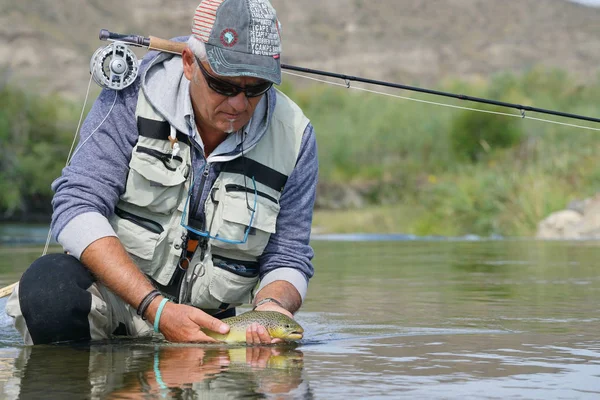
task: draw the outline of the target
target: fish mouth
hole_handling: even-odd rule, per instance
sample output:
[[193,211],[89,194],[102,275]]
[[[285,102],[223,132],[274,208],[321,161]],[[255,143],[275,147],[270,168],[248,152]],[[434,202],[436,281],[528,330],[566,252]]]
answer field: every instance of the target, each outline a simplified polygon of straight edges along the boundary
[[296,331],[289,333],[286,337],[286,339],[293,340],[298,340],[303,338],[303,332],[297,331]]

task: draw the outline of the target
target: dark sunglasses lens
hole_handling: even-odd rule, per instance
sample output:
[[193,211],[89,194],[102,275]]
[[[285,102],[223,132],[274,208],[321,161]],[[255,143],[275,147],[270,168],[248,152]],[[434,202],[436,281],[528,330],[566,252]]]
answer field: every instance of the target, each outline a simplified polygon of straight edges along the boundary
[[205,69],[199,61],[197,61],[209,87],[216,92],[222,95],[230,97],[236,96],[244,90],[246,97],[257,97],[267,92],[271,88],[272,84],[271,82],[267,82],[257,85],[249,86],[244,89],[237,86],[218,79],[210,75]]
[[236,86],[230,85],[224,82],[214,80],[209,77],[208,81],[209,87],[219,94],[224,95],[230,97],[237,96],[240,92],[244,91],[246,95],[248,97],[257,97],[267,92],[271,87],[272,83],[268,82],[259,85],[251,86],[246,87],[244,90]]
[[265,93],[271,88],[272,84],[271,82],[266,82],[264,83],[259,85],[249,86],[245,88],[245,92],[247,97],[256,97],[261,95]]
[[219,94],[230,97],[235,96],[241,92],[240,88],[230,85],[224,82],[218,81],[211,78],[213,77],[208,77],[207,82],[209,87]]

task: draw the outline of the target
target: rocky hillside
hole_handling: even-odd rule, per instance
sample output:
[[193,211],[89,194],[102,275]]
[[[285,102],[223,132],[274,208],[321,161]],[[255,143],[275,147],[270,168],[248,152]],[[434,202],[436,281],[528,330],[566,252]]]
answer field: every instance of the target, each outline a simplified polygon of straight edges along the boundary
[[[519,71],[539,63],[565,69],[582,81],[597,77],[600,63],[600,9],[559,0],[272,0],[283,24],[284,48],[283,62],[380,79],[390,79],[405,83],[428,85],[446,77],[475,78],[503,70]],[[198,0],[0,0],[0,79],[17,83],[45,92],[59,92],[77,98],[84,95],[89,76],[89,60],[95,49],[104,44],[97,39],[99,29],[104,28],[117,32],[170,37],[188,33],[192,14]]]

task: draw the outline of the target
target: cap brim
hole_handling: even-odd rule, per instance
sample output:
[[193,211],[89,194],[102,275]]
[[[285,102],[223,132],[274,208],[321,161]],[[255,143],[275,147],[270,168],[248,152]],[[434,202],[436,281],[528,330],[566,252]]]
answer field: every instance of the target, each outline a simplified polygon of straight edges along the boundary
[[207,43],[205,45],[209,64],[215,73],[222,76],[249,76],[264,79],[278,85],[281,84],[281,67],[279,57],[275,58],[271,56],[250,54],[233,51],[214,46]]

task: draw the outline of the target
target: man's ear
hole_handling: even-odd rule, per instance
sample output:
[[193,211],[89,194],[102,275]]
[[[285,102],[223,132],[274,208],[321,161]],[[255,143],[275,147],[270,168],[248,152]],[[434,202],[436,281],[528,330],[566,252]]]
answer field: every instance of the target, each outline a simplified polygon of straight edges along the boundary
[[195,62],[195,57],[191,50],[187,47],[183,50],[182,54],[183,72],[187,79],[191,81],[193,78]]

